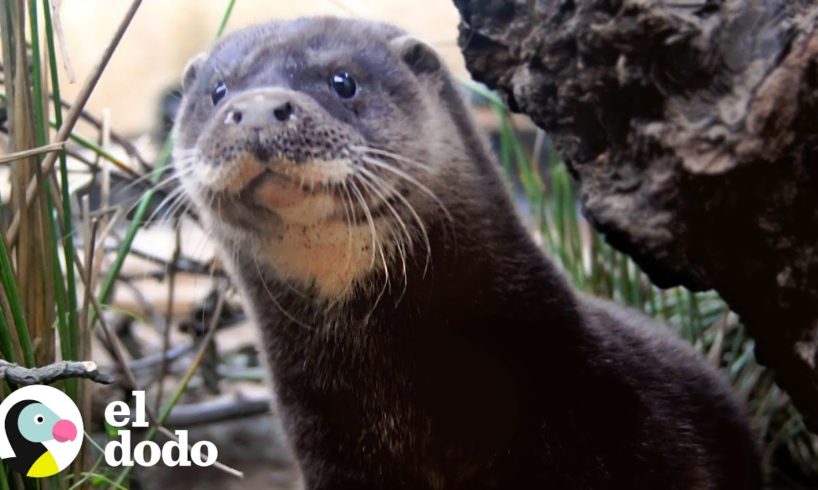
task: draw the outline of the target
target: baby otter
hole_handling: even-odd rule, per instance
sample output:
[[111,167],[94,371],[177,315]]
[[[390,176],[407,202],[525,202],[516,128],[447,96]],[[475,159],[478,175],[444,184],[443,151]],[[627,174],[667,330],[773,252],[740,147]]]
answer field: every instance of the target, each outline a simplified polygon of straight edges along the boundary
[[175,165],[186,191],[209,226],[260,330],[280,409],[308,489],[755,489],[762,485],[755,447],[742,410],[722,378],[695,356],[691,349],[638,313],[575,293],[530,238],[517,216],[493,160],[446,69],[431,48],[389,25],[333,18],[308,18],[262,24],[237,32],[191,62],[184,76],[184,99],[176,129]]

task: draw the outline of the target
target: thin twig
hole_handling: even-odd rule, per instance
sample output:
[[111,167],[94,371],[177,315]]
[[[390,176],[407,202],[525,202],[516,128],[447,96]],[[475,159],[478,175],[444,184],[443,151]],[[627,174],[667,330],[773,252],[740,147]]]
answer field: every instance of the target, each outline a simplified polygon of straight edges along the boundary
[[2,156],[0,156],[0,164],[6,163],[25,158],[51,152],[59,151],[64,149],[65,143],[63,142],[58,142],[27,150],[17,152]]
[[[213,467],[231,475],[241,479],[245,476],[243,472],[216,460],[213,465]],[[170,439],[176,442],[179,442],[179,438],[164,425],[159,424],[158,427],[159,432],[160,432]],[[192,448],[192,444],[188,443],[188,449]]]
[[[211,271],[212,267],[196,260],[185,257],[180,257],[174,268],[178,272],[187,273],[197,275],[206,275],[210,277],[211,273],[217,278],[222,278],[226,277],[225,271],[218,269],[213,272]],[[165,268],[170,268],[170,262],[165,259],[137,249],[132,249],[130,254],[134,256]],[[118,252],[118,247],[105,247],[105,253],[114,253]],[[163,279],[166,275],[163,271],[159,271],[160,273],[155,276],[158,279]]]
[[0,379],[5,379],[11,383],[26,386],[36,384],[51,384],[57,381],[70,378],[81,378],[104,384],[111,384],[115,382],[114,378],[99,371],[97,365],[92,361],[77,362],[73,361],[61,361],[41,367],[27,368],[0,359]]
[[165,353],[159,353],[148,355],[138,359],[134,360],[129,364],[131,369],[134,373],[154,367],[163,362],[163,358],[169,365],[194,349],[195,345],[191,342],[170,349]]
[[[128,155],[136,160],[140,167],[144,172],[148,172],[153,169],[142,155],[140,151],[133,143],[123,136],[109,128],[109,135],[112,142],[120,146]],[[101,120],[89,112],[83,109],[79,112],[82,119],[97,130],[102,132],[103,124]],[[65,100],[61,100],[62,106],[70,110],[73,108],[73,104]]]
[[[84,289],[83,301],[80,312],[80,320],[79,324],[82,328],[84,333],[90,332],[88,324],[90,300],[90,296],[94,294],[93,284],[94,284],[92,271],[94,262],[94,250],[96,246],[96,240],[98,224],[98,220],[91,221],[90,210],[90,205],[88,196],[84,196],[82,200],[83,218],[81,223],[85,236],[84,244],[85,252],[85,264],[84,271],[79,272],[85,277],[91,277],[91,279]],[[67,239],[73,239],[72,236]],[[91,340],[89,335],[88,340]]]
[[173,320],[176,280],[177,271],[176,266],[179,260],[181,253],[181,240],[180,227],[177,225],[175,235],[175,245],[171,260],[166,270],[168,275],[168,285],[167,308],[164,320],[164,327],[162,339],[163,343],[162,350],[163,354],[161,363],[155,403],[155,409],[157,412],[161,409],[164,392],[164,381],[168,373],[168,364],[164,353],[167,353],[170,347],[170,334]]
[[152,303],[145,296],[143,292],[137,284],[133,283],[150,276],[138,274],[135,278],[131,278],[121,274],[118,278],[118,283],[123,286],[128,288],[133,295],[136,302],[141,308],[145,317],[149,318],[151,324],[158,329],[162,324],[162,317]]
[[62,56],[63,64],[69,83],[74,83],[76,78],[65,38],[60,12],[61,8],[61,0],[52,0],[51,11],[52,9],[52,20],[56,33]]

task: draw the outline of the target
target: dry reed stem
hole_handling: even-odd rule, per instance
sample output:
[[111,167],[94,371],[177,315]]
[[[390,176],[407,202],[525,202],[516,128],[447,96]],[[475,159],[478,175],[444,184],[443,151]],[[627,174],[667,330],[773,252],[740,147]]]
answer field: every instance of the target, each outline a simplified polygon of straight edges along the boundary
[[[73,106],[65,118],[63,125],[59,130],[56,137],[56,142],[66,142],[79,118],[83,109],[118,45],[142,2],[142,0],[133,0],[130,6],[97,64],[85,80]],[[18,210],[13,219],[6,236],[6,240],[9,245],[16,243],[20,226],[20,211]],[[37,180],[33,180],[28,183],[25,195],[25,205],[29,207],[39,192],[39,185]],[[44,160],[42,166],[42,174],[50,173],[57,159],[57,153],[49,153]]]

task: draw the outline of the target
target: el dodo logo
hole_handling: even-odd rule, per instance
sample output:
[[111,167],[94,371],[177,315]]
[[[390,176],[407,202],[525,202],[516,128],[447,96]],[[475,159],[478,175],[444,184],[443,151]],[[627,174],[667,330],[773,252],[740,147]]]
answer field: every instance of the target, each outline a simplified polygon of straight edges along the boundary
[[0,428],[3,432],[0,438],[0,456],[12,469],[29,477],[41,478],[52,476],[69,466],[79,453],[82,444],[83,424],[79,410],[70,398],[58,389],[42,385],[35,385],[21,388],[11,393],[0,405]]
[[[13,469],[29,477],[41,478],[51,476],[68,467],[78,455],[82,444],[83,424],[79,410],[69,397],[57,389],[42,385],[33,385],[16,390],[0,403],[0,457]],[[211,441],[199,441],[192,445],[188,444],[187,430],[174,431],[177,440],[167,442],[161,446],[156,442],[145,440],[132,446],[130,429],[124,427],[145,428],[149,426],[146,416],[145,391],[132,391],[135,404],[135,413],[132,420],[130,408],[127,403],[120,401],[111,402],[105,410],[106,423],[117,429],[118,440],[109,441],[104,448],[105,462],[110,466],[153,466],[161,460],[166,466],[209,466],[215,463],[218,456],[217,448]]]

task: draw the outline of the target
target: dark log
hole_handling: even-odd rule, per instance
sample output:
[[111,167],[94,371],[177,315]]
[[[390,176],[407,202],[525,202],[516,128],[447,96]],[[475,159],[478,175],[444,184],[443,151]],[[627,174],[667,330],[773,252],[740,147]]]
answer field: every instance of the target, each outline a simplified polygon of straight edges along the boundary
[[454,0],[462,16],[459,43],[473,77],[499,92],[513,110],[525,113],[550,134],[579,183],[585,214],[612,245],[633,257],[659,287],[683,285],[694,290],[715,289],[740,316],[755,340],[758,359],[775,370],[777,382],[789,392],[814,432],[818,427],[818,144],[818,5],[812,0]]

